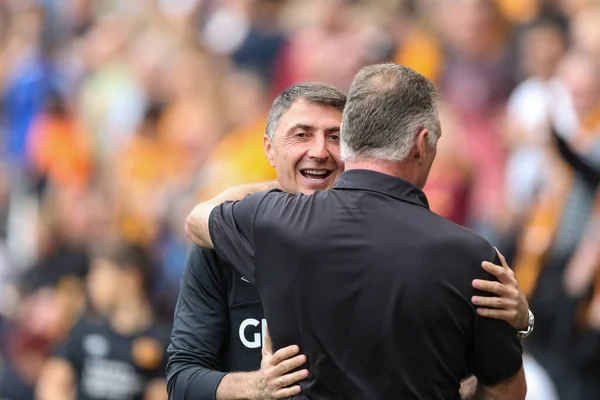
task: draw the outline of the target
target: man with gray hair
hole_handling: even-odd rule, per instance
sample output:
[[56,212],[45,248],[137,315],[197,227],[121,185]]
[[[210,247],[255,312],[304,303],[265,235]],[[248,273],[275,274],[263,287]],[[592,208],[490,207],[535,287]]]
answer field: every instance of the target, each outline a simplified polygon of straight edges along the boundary
[[475,395],[481,399],[524,399],[526,390],[521,357],[522,350],[516,332],[506,322],[479,317],[471,298],[485,295],[472,287],[472,283],[492,277],[480,268],[481,260],[500,262],[499,253],[481,237],[431,212],[423,188],[435,157],[437,141],[441,135],[437,106],[437,91],[429,80],[409,68],[392,64],[369,66],[361,70],[352,84],[343,116],[341,146],[346,169],[331,190],[310,195],[291,195],[278,190],[251,194],[238,201],[222,201],[236,197],[230,192],[197,206],[188,219],[185,231],[198,246],[211,248],[256,286],[261,297],[275,350],[296,343],[306,356],[310,376],[300,383],[303,392],[294,399],[459,399],[460,380],[470,371],[479,379]]
[[[390,65],[380,68],[362,69],[355,79],[349,96],[343,117],[343,139],[341,143],[341,154],[343,159],[353,161],[361,159],[402,162],[406,161],[414,145],[415,133],[426,131],[426,142],[430,149],[435,149],[441,134],[441,130],[437,106],[437,90],[433,84],[419,75],[398,71]],[[402,79],[402,83],[410,93],[403,97],[398,96],[397,79]],[[424,186],[424,182],[414,182],[418,186]],[[424,175],[428,175],[428,169]]]

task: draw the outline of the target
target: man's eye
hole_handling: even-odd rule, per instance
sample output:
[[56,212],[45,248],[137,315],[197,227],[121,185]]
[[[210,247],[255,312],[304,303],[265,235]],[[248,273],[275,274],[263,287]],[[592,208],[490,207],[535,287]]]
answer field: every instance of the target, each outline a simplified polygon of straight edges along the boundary
[[330,139],[334,141],[339,141],[340,139],[340,135],[338,134],[332,134],[331,136],[330,134]]
[[296,133],[295,137],[300,138],[304,138],[308,135],[304,132],[298,132],[300,133]]

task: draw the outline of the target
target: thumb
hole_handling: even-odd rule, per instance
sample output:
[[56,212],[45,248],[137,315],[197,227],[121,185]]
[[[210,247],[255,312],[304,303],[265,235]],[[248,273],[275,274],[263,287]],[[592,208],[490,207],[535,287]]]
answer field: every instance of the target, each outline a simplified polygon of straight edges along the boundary
[[263,355],[268,354],[266,355],[271,355],[273,354],[272,347],[272,343],[268,329],[268,326],[265,321],[265,331],[264,342],[262,350]]

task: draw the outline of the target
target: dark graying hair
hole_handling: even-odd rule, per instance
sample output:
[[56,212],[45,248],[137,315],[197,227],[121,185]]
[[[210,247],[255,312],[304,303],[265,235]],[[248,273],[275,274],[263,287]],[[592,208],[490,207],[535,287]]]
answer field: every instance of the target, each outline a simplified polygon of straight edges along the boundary
[[313,104],[330,107],[343,111],[346,103],[346,95],[332,85],[318,82],[309,82],[307,83],[301,83],[293,85],[285,89],[274,101],[269,113],[266,128],[266,135],[272,140],[278,124],[282,116],[292,105],[296,100],[301,99]]
[[343,160],[362,158],[396,161],[403,161],[408,155],[413,145],[415,136],[424,128],[429,129],[428,144],[433,147],[441,134],[438,111],[438,92],[434,84],[424,76],[405,66],[389,63],[369,66],[361,69],[352,82],[343,116],[341,135],[341,154]]

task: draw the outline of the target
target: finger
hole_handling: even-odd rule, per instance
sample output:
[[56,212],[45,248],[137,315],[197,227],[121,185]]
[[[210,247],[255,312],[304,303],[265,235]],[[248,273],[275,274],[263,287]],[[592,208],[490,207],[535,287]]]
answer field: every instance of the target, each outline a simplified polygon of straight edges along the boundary
[[277,399],[285,399],[291,397],[296,396],[301,393],[301,389],[299,385],[297,385],[290,387],[286,387],[278,390],[274,393],[274,397]]
[[298,371],[282,376],[282,380],[286,386],[289,386],[294,384],[305,379],[309,376],[309,373],[307,369],[303,369],[303,370]]
[[503,283],[507,283],[509,280],[506,269],[498,265],[497,265],[487,261],[482,263],[482,268],[486,271],[495,276],[499,281]]
[[281,363],[281,362],[290,358],[298,354],[300,350],[298,346],[296,345],[292,345],[281,349],[274,353],[270,363],[273,365],[277,365]]
[[499,309],[507,309],[508,306],[503,298],[499,297],[492,297],[472,296],[472,303],[480,307],[485,307]]
[[500,251],[496,248],[497,253],[501,261],[502,265],[505,269],[507,271],[507,275],[511,278],[515,279],[515,275],[514,272],[508,264],[505,258]]
[[496,251],[501,261],[503,267],[507,269],[511,269],[510,268],[507,263],[505,258],[497,248],[495,248]]
[[473,287],[482,291],[493,293],[502,296],[506,294],[507,289],[499,282],[482,280],[477,279],[472,282]]
[[271,355],[273,354],[272,347],[272,342],[268,331],[268,327],[266,323],[265,321],[265,329],[264,342],[262,350],[263,357],[265,355]]
[[284,360],[277,365],[278,376],[281,376],[305,364],[306,362],[306,355],[299,355],[292,358]]
[[505,310],[501,310],[488,308],[477,308],[477,312],[480,316],[494,319],[503,320],[510,323],[514,317],[514,312]]

